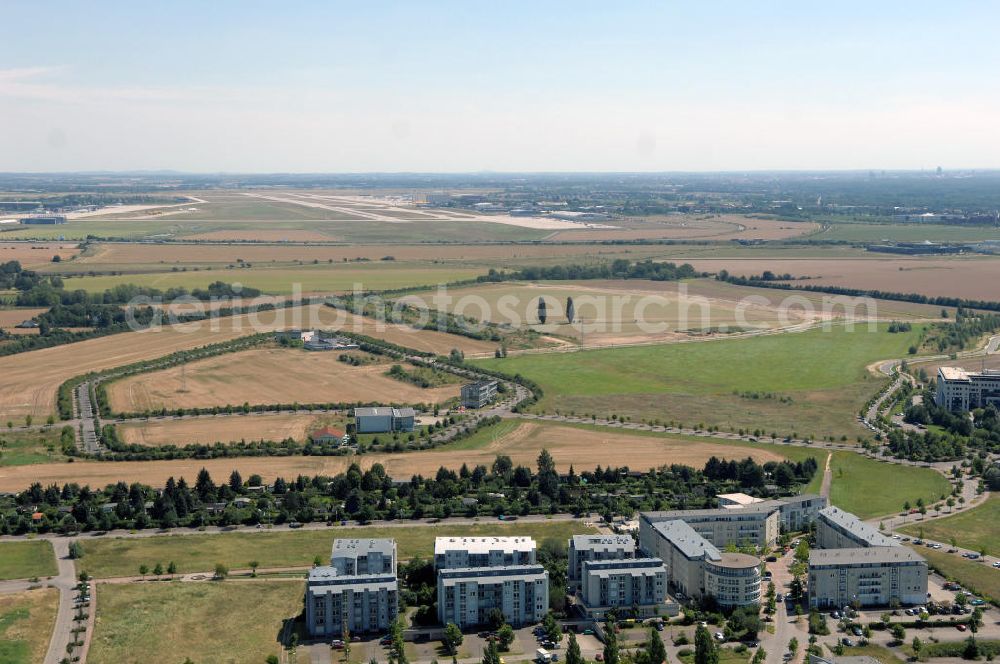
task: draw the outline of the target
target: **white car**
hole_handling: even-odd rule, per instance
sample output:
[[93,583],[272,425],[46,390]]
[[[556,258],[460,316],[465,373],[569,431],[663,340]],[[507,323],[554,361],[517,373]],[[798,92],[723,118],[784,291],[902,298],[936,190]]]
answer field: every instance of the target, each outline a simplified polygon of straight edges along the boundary
[[715,635],[716,641],[717,639],[720,643],[721,642],[725,641],[725,637],[723,633],[721,632],[716,632]]

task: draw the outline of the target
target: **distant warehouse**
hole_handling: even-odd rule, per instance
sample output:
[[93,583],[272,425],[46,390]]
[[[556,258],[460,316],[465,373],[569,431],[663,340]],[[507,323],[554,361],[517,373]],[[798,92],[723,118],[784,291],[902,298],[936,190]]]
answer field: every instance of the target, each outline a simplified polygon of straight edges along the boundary
[[990,404],[1000,407],[1000,371],[987,369],[982,372],[971,372],[955,367],[942,367],[938,369],[937,391],[934,399],[938,405],[952,411],[967,411],[977,408],[984,408]]
[[374,433],[413,432],[415,424],[415,411],[411,408],[368,407],[354,409],[355,424],[357,433]]
[[491,403],[496,399],[498,391],[498,381],[494,380],[488,380],[470,383],[463,385],[461,389],[461,397],[462,405],[467,408],[481,408]]
[[38,215],[18,219],[20,224],[27,225],[54,225],[67,223],[66,217],[61,215]]

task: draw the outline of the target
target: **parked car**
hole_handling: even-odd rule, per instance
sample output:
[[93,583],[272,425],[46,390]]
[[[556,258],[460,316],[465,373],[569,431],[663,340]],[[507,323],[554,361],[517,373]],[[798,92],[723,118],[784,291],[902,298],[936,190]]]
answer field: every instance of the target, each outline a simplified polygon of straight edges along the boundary
[[964,632],[967,630],[967,626],[964,624],[958,624],[956,627],[958,631]]
[[852,628],[852,632],[856,637],[860,637],[863,635],[863,631],[861,627],[856,625]]
[[852,640],[846,637],[845,637],[841,639],[842,646],[843,645],[847,647],[853,647],[854,644]]
[[725,641],[725,637],[723,633],[721,632],[716,632],[714,636],[719,642],[723,642]]

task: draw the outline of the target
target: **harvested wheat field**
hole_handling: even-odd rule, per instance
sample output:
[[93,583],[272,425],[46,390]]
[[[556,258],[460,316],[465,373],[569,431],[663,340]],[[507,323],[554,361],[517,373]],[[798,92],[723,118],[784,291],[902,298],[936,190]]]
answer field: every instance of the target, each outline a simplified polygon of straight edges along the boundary
[[77,245],[73,243],[27,242],[18,242],[16,243],[0,243],[0,263],[5,263],[11,261],[18,261],[25,269],[34,269],[51,263],[53,257],[57,255],[64,261],[69,259],[78,253]]
[[368,454],[352,457],[293,456],[289,457],[249,457],[203,460],[194,459],[140,462],[78,462],[71,464],[44,464],[16,467],[0,467],[0,491],[19,491],[35,481],[45,484],[73,481],[97,487],[123,479],[161,486],[168,477],[185,477],[192,481],[203,466],[215,477],[226,477],[235,468],[245,477],[257,473],[269,482],[278,476],[288,477],[319,474],[332,475],[343,471],[353,462],[364,468],[380,462],[392,477],[407,478],[414,474],[432,475],[441,465],[457,470],[464,463],[490,465],[498,454],[510,455],[515,464],[534,465],[543,446],[551,452],[560,471],[566,472],[572,463],[577,471],[611,463],[641,470],[672,464],[701,466],[712,456],[732,458],[752,457],[760,463],[784,458],[771,450],[667,435],[646,435],[610,430],[604,431],[545,423],[521,422],[510,431],[469,450],[462,443],[433,450],[395,454]]
[[792,282],[796,286],[834,286],[902,293],[918,293],[929,296],[945,296],[994,301],[1000,300],[1000,291],[996,286],[1000,281],[1000,257],[958,257],[940,258],[918,257],[891,257],[887,255],[874,255],[870,258],[820,259],[810,258],[700,259],[676,259],[680,262],[689,262],[698,270],[714,272],[724,269],[735,275],[758,275],[767,269],[775,273],[808,278]]
[[431,352],[446,354],[454,347],[471,354],[492,354],[494,344],[434,331],[420,331],[405,327],[388,326],[382,331],[372,319],[359,317],[321,305],[308,305],[136,332],[124,333],[0,358],[0,420],[19,419],[29,414],[43,418],[55,410],[56,396],[59,385],[74,376],[164,356],[173,352],[224,341],[258,332],[289,328],[333,328],[359,332],[398,344]]
[[47,308],[19,308],[15,309],[0,309],[0,329],[4,329],[5,331],[16,332],[13,328],[20,323],[47,311]]
[[424,388],[385,376],[392,363],[386,362],[354,367],[338,360],[339,352],[312,352],[301,349],[269,348],[230,353],[159,371],[133,376],[107,384],[109,400],[114,412],[136,412],[149,409],[206,407],[243,404],[371,402],[392,403],[440,403],[459,395],[459,385]]
[[293,327],[296,310],[283,309],[251,315],[224,318],[156,329],[124,333],[8,356],[0,358],[0,420],[18,419],[28,415],[43,418],[54,412],[58,386],[74,376],[159,357],[178,351],[248,335],[254,332]]
[[279,441],[289,438],[304,442],[309,433],[323,426],[331,426],[344,430],[346,422],[346,417],[329,414],[253,414],[180,419],[152,420],[145,422],[129,422],[117,424],[118,434],[126,443],[155,446],[170,445],[227,443],[245,440],[270,440]]

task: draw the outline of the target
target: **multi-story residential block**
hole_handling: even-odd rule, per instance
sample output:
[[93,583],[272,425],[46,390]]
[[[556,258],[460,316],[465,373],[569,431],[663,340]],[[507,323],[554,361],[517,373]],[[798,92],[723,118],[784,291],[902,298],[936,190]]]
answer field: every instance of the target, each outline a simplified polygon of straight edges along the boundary
[[817,521],[816,540],[816,547],[823,549],[841,549],[861,547],[888,546],[893,546],[897,544],[895,540],[882,534],[874,527],[860,520],[854,515],[839,508],[830,506],[820,511]]
[[741,553],[723,552],[718,559],[706,558],[703,565],[704,573],[704,594],[713,598],[721,607],[737,607],[760,603],[761,595],[761,582],[760,561],[758,557]]
[[487,623],[491,610],[499,609],[508,623],[516,627],[540,621],[548,610],[549,599],[548,588],[548,574],[542,565],[535,564],[437,569],[438,620],[443,624],[452,623],[463,629]]
[[531,537],[438,537],[435,541],[434,563],[437,571],[438,617],[442,623],[452,622],[463,628],[486,623],[491,609],[501,609],[508,623],[519,626],[540,620],[548,610],[548,573],[536,560],[536,543]]
[[576,535],[569,539],[568,569],[567,578],[577,589],[581,588],[584,562],[593,561],[629,559],[635,558],[636,545],[632,537],[628,535]]
[[740,606],[760,602],[760,561],[757,557],[738,553],[723,552],[685,521],[678,519],[650,523],[643,518],[640,522],[640,547],[648,555],[655,556],[664,561],[667,569],[670,587],[680,594],[696,599],[711,595],[721,606]]
[[338,539],[334,541],[331,559],[331,564],[340,575],[369,574],[396,574],[396,544],[394,539]]
[[954,367],[940,367],[938,371],[935,401],[938,405],[953,411],[967,411],[993,404],[1000,407],[1000,370],[985,369],[981,372],[973,372]]
[[668,576],[664,562],[658,558],[623,558],[619,559],[591,560],[583,562],[580,598],[581,606],[588,616],[599,620],[611,609],[628,612],[637,612],[636,618],[658,615],[675,615],[678,610],[677,604],[669,600],[667,592]]
[[386,631],[398,616],[398,583],[396,575],[396,549],[394,540],[351,539],[335,541],[330,566],[314,567],[308,574],[305,603],[306,623],[310,634],[317,637],[340,636],[345,630],[353,634]]
[[536,563],[536,543],[531,537],[439,537],[435,540],[434,563],[436,569],[489,567],[527,565]]
[[765,548],[775,546],[780,529],[779,509],[764,503],[757,503],[738,509],[717,508],[713,509],[679,510],[642,513],[640,519],[640,545],[644,528],[647,532],[654,523],[667,521],[682,520],[704,538],[719,548],[732,544],[741,546],[747,544]]
[[808,589],[810,606],[814,608],[852,606],[887,606],[895,604],[908,605],[921,604],[926,601],[928,568],[926,561],[910,548],[896,545],[814,550],[810,552]]

